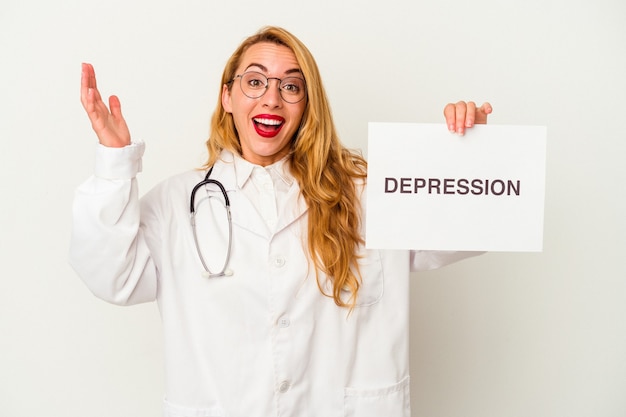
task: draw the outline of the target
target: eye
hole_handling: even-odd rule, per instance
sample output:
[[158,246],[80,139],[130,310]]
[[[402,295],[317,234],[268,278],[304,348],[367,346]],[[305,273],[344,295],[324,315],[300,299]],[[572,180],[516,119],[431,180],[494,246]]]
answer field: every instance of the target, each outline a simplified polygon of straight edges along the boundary
[[253,88],[258,88],[263,86],[265,84],[259,79],[253,78],[255,79],[249,79],[248,81],[248,85]]
[[265,88],[267,81],[263,75],[259,73],[248,73],[244,75],[243,80],[248,87],[252,89],[260,89]]
[[286,92],[292,94],[299,94],[304,88],[304,81],[299,78],[291,77],[283,80],[281,84],[281,89]]

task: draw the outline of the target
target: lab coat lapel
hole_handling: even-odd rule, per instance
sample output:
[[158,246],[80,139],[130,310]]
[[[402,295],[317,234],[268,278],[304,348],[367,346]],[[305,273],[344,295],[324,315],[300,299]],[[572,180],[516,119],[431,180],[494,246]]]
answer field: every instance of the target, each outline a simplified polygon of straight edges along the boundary
[[287,200],[282,207],[282,210],[279,215],[277,226],[275,233],[278,233],[296,221],[307,212],[308,208],[304,198],[301,194],[299,184],[294,181],[287,196]]
[[237,225],[254,233],[269,239],[275,233],[279,232],[287,227],[304,215],[308,209],[305,201],[300,192],[300,188],[298,183],[294,181],[287,195],[286,201],[279,204],[280,209],[276,230],[273,232],[269,230],[265,222],[253,204],[238,187],[234,166],[232,154],[222,152],[224,158],[215,164],[211,177],[222,182],[228,194],[231,201],[232,222]]
[[218,160],[215,165],[212,173],[211,178],[221,181],[225,188],[229,196],[231,207],[232,223],[263,237],[270,238],[271,234],[262,218],[252,203],[238,187],[232,154],[228,152],[222,152],[222,159]]
[[232,209],[232,217],[233,223],[254,233],[269,239],[275,234],[279,233],[302,217],[308,209],[305,200],[301,195],[299,186],[294,182],[287,196],[286,200],[280,204],[280,210],[277,223],[276,230],[271,231],[258,211],[251,201],[238,189],[232,190],[231,206],[237,205],[238,209]]

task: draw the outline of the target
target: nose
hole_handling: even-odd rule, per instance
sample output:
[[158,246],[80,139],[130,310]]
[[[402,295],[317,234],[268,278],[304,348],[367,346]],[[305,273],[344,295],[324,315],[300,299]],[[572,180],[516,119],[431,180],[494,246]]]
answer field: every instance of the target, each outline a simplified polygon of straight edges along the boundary
[[282,105],[282,98],[280,94],[280,80],[272,78],[268,79],[268,84],[265,92],[261,99],[264,105],[271,107],[277,107]]

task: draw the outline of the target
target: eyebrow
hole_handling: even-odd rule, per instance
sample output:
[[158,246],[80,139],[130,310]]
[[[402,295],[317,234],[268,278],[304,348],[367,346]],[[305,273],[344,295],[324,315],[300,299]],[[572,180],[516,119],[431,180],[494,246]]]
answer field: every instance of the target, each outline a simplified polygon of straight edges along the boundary
[[[257,67],[262,71],[266,73],[269,73],[268,69],[264,65],[256,63],[250,63],[244,70],[244,72],[248,71],[251,67]],[[302,71],[298,68],[293,68],[286,71],[285,70],[285,74],[291,74],[295,73],[302,74]]]

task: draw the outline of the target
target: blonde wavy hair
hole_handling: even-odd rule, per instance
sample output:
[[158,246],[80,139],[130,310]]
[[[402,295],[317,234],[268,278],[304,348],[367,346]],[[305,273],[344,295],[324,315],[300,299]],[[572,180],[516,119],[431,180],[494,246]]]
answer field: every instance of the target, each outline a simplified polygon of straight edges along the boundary
[[[291,141],[290,169],[300,186],[302,194],[308,206],[308,250],[315,267],[318,286],[323,294],[333,298],[337,305],[352,308],[356,305],[357,295],[362,280],[358,265],[358,247],[364,243],[361,233],[361,210],[357,182],[365,183],[367,164],[362,155],[343,146],[338,137],[318,68],[313,56],[302,42],[286,30],[276,27],[266,27],[244,40],[227,62],[222,77],[217,105],[211,121],[211,133],[206,143],[209,156],[206,166],[212,166],[219,158],[221,150],[226,149],[241,155],[242,151],[232,114],[226,112],[222,106],[222,85],[232,88],[231,81],[235,76],[243,56],[249,47],[256,44],[266,42],[288,47],[294,54],[306,81],[307,101],[299,129]],[[332,294],[328,294],[320,282],[319,271],[324,272],[333,285]],[[351,295],[346,299],[341,295],[346,291]]]

